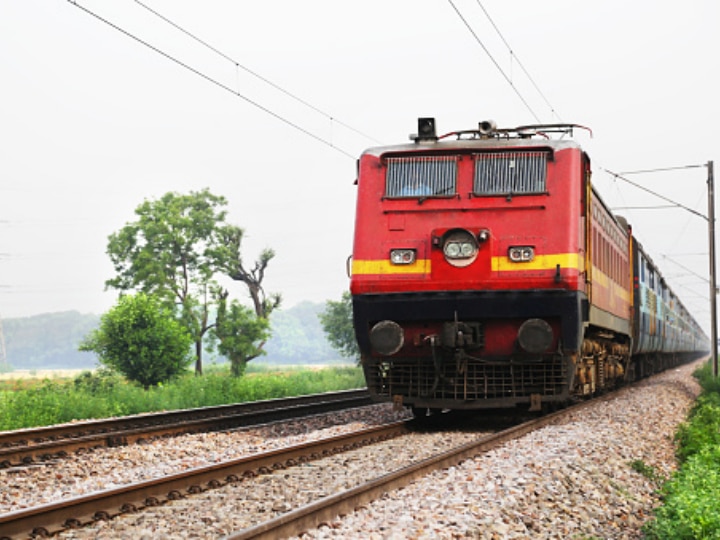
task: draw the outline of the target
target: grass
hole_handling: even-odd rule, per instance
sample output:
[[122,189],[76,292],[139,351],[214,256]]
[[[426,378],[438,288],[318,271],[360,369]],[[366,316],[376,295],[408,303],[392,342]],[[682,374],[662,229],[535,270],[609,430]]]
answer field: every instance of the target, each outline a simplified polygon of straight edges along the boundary
[[108,371],[84,372],[75,378],[38,380],[29,383],[20,379],[0,387],[0,430],[10,430],[68,422],[74,420],[118,416],[148,412],[208,406],[294,396],[365,387],[361,369],[353,366],[318,368],[284,367],[277,370],[267,368],[249,371],[241,378],[232,378],[226,369],[215,368],[198,377],[188,374],[174,381],[145,390]]
[[717,509],[720,498],[720,383],[712,377],[710,365],[706,364],[694,374],[704,389],[686,421],[677,431],[679,470],[662,487],[663,505],[656,510],[654,519],[645,524],[644,531],[648,539],[662,540],[720,539],[720,513]]

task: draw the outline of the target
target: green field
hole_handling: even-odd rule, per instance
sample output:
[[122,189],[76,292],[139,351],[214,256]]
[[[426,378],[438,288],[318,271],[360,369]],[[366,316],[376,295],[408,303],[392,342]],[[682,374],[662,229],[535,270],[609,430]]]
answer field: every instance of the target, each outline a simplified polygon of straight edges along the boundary
[[328,367],[301,367],[284,366],[250,368],[242,378],[231,377],[225,368],[218,367],[201,376],[188,374],[174,381],[145,390],[117,375],[103,370],[74,373],[36,373],[26,378],[14,378],[3,376],[0,380],[0,430],[9,430],[61,423],[85,419],[128,415],[149,412],[217,405],[294,396],[365,387],[361,369],[354,366]]

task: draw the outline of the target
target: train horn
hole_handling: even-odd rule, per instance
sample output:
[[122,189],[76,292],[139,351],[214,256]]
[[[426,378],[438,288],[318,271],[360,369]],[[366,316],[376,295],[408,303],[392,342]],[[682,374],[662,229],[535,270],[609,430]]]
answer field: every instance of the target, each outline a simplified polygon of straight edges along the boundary
[[497,126],[494,120],[487,120],[485,121],[479,122],[478,131],[483,135],[487,135],[491,133],[497,129]]

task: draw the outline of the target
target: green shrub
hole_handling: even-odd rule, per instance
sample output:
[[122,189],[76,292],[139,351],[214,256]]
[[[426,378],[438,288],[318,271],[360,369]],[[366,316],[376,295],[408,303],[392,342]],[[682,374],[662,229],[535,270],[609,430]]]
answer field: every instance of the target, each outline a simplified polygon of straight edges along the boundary
[[655,513],[655,519],[646,525],[645,532],[648,538],[675,540],[720,538],[720,514],[717,510],[718,500],[720,500],[720,447],[706,447],[689,457],[677,474],[663,486],[664,504]]
[[84,338],[79,350],[95,352],[102,364],[147,387],[169,380],[184,372],[193,359],[189,349],[193,340],[187,330],[179,321],[175,320],[172,313],[164,307],[160,299],[143,293],[132,295],[124,295],[119,298],[116,305],[101,317],[100,326]]
[[713,394],[720,397],[720,378],[714,378],[712,371],[712,367],[710,362],[706,362],[699,368],[693,374],[700,384],[703,390],[707,394]]
[[690,420],[680,425],[676,434],[676,439],[679,444],[677,453],[681,463],[707,446],[720,445],[720,394],[703,394],[698,399],[690,414]]
[[662,488],[663,505],[655,511],[655,518],[647,523],[643,529],[647,538],[661,540],[720,539],[720,513],[717,508],[720,497],[720,383],[711,376],[709,363],[694,373],[703,388],[703,392],[692,409],[688,420],[679,427],[676,438],[679,444],[677,453],[681,464],[680,468]]

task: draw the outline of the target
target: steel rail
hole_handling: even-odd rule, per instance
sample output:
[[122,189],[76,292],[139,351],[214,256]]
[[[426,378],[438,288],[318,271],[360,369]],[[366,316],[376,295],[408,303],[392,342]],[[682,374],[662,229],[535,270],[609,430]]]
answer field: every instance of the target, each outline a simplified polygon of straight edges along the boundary
[[362,389],[244,403],[139,415],[4,432],[0,432],[0,468],[63,456],[70,452],[85,448],[121,446],[149,438],[195,432],[228,429],[280,420],[284,420],[341,409],[370,405],[372,402],[366,389]]
[[9,540],[31,536],[47,535],[102,519],[160,504],[165,500],[175,500],[185,496],[239,481],[244,477],[250,477],[284,468],[401,435],[407,432],[406,422],[397,422],[336,436],[194,469],[180,473],[74,498],[0,515],[0,540]]
[[376,499],[389,491],[405,486],[414,480],[435,471],[451,467],[550,424],[556,423],[602,401],[612,399],[629,390],[628,386],[588,401],[582,402],[569,407],[523,423],[473,441],[397,470],[345,491],[321,499],[297,509],[280,515],[267,521],[226,536],[223,540],[273,540],[284,537],[297,536],[324,523],[328,523],[341,514],[349,514],[359,507]]

